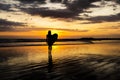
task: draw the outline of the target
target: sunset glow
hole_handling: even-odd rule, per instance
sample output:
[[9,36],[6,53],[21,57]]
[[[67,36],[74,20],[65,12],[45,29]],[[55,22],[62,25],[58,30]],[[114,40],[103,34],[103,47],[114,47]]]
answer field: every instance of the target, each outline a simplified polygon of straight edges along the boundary
[[[73,1],[68,2],[69,6],[66,4],[62,4],[65,2],[64,1],[60,3],[53,3],[48,0],[43,4],[44,3],[37,3],[33,1],[33,4],[29,3],[27,4],[26,5],[24,1],[18,0],[1,0],[0,4],[2,4],[2,6],[0,10],[0,37],[3,38],[45,38],[48,30],[52,30],[52,33],[57,33],[59,36],[59,38],[70,38],[89,37],[119,37],[120,33],[120,21],[119,17],[120,11],[120,5],[114,1],[107,1],[105,0],[104,2],[98,1],[89,3],[89,4],[90,5],[86,4],[87,8],[84,9],[82,6],[85,6],[83,5],[82,4],[80,9],[83,8],[81,13],[78,9],[78,12],[80,12],[75,14],[77,14],[76,16],[70,6],[71,5],[77,4]],[[96,7],[92,7],[88,5],[98,6]],[[24,4],[24,6],[22,5],[20,4]],[[32,5],[37,5],[35,6]],[[78,7],[80,6],[75,6]]]

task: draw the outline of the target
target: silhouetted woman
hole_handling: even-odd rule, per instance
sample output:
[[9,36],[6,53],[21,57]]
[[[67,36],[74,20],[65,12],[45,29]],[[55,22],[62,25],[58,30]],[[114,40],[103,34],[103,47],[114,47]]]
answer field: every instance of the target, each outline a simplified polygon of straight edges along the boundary
[[48,45],[49,49],[53,49],[52,48],[53,43],[57,40],[58,36],[58,34],[54,33],[56,34],[51,35],[51,31],[49,30],[47,35],[46,38],[47,38],[46,41]]

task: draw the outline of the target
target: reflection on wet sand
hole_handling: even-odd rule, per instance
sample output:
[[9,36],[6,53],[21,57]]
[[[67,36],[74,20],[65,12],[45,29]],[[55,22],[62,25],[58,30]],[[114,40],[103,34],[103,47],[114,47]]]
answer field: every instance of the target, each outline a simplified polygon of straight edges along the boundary
[[52,46],[49,46],[48,49],[48,72],[52,72],[53,65],[52,56]]
[[[59,46],[61,45],[54,46],[49,50],[47,46],[36,46],[14,47],[0,48],[0,60],[1,58],[0,66],[0,80],[120,80],[120,51],[119,46],[120,48],[120,43],[107,43],[105,44],[91,44],[77,45],[73,45]],[[3,59],[4,57],[5,59],[4,61]]]

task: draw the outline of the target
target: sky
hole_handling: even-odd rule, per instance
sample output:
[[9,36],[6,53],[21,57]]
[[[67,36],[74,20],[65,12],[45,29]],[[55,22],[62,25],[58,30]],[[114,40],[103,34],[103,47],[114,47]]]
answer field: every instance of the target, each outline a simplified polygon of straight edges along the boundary
[[61,38],[72,38],[91,37],[104,37],[115,38],[120,37],[120,0],[0,0],[0,38],[45,38],[48,30],[51,30],[53,34],[54,33],[57,33],[60,39]]

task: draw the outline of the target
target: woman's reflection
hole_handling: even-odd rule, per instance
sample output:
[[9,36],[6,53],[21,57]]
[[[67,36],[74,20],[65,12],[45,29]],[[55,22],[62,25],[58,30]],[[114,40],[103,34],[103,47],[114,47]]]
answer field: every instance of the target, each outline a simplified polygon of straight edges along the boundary
[[48,72],[52,72],[53,65],[52,56],[52,46],[49,46],[48,49]]

